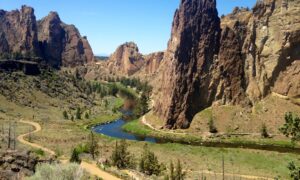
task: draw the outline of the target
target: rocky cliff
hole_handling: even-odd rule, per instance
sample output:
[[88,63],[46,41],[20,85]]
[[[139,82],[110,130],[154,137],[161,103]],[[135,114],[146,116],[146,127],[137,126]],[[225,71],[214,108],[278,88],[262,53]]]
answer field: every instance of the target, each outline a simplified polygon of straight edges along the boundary
[[86,38],[81,36],[77,28],[73,25],[68,25],[62,22],[56,12],[51,12],[48,16],[39,21],[38,22],[38,38],[41,43],[41,47],[43,51],[44,55],[49,63],[55,66],[69,66],[73,67],[81,65],[92,62],[94,57],[93,53],[89,44]]
[[109,72],[106,73],[111,74],[113,74],[119,76],[138,76],[142,78],[146,78],[146,76],[150,76],[154,74],[156,72],[160,65],[163,58],[163,52],[160,52],[152,53],[148,55],[144,55],[139,52],[139,49],[137,45],[133,42],[128,42],[119,46],[116,50],[109,58],[107,62],[97,63],[100,65],[104,65],[100,68],[102,72],[108,67]]
[[110,57],[108,62],[108,66],[110,70],[110,71],[114,72],[117,74],[131,75],[138,71],[142,66],[144,63],[144,59],[138,48],[136,44],[132,42],[127,42],[127,43],[120,45],[116,50]]
[[160,74],[158,82],[162,82],[156,90],[157,96],[154,110],[161,118],[165,119],[168,128],[187,128],[196,112],[210,106],[214,103],[219,104],[241,104],[248,107],[273,92],[290,96],[300,96],[299,84],[300,36],[300,0],[289,1],[285,0],[272,0],[258,1],[252,11],[245,9],[235,9],[233,13],[219,20],[215,0],[181,0],[180,8],[175,13],[171,37],[163,63],[160,68]]
[[73,67],[78,65],[82,65],[93,61],[94,56],[91,48],[86,38],[81,36],[75,26],[66,24],[61,21],[57,13],[52,12],[46,17],[39,21],[36,21],[33,8],[22,6],[21,11],[17,10],[9,12],[1,10],[0,13],[0,53],[1,57],[6,59],[20,57],[32,58],[33,57],[39,57],[46,61],[50,65],[57,68],[61,66],[69,66]]
[[213,92],[209,91],[209,83],[211,79],[209,72],[211,68],[215,54],[217,54],[219,46],[220,26],[220,20],[217,12],[215,0],[182,0],[179,8],[175,13],[172,29],[172,33],[164,59],[164,61],[160,70],[162,74],[158,82],[162,82],[158,91],[160,92],[154,109],[160,116],[167,120],[168,127],[182,127],[187,128],[194,114],[213,101]]
[[36,56],[40,53],[38,43],[37,26],[36,19],[34,13],[34,9],[26,6],[22,6],[21,10],[16,10],[9,12],[3,11],[5,10],[0,10],[0,53],[3,57],[3,55],[14,54],[21,54],[25,56]]

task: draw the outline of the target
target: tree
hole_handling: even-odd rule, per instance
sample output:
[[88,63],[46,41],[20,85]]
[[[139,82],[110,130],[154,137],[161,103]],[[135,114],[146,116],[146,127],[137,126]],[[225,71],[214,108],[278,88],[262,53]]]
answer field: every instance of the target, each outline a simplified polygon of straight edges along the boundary
[[261,129],[261,136],[264,138],[268,138],[269,136],[267,128],[265,123],[263,123]]
[[148,175],[152,175],[154,174],[159,176],[164,169],[164,165],[159,163],[158,159],[157,158],[154,153],[149,150],[147,145],[144,146],[144,151],[140,160],[139,167],[140,165],[140,170],[143,174],[144,173]]
[[88,112],[85,112],[85,119],[89,119],[89,117],[90,117]]
[[67,111],[63,111],[63,115],[64,119],[67,119],[65,120],[69,119]]
[[140,99],[139,99],[134,111],[134,114],[139,117],[140,116],[144,115],[145,114],[149,111],[149,107],[148,103],[149,101],[149,97],[144,93],[143,92]]
[[295,180],[299,180],[300,178],[300,167],[296,166],[294,162],[290,162],[288,165],[288,169],[290,170],[290,177],[294,179]]
[[70,162],[72,162],[80,164],[81,162],[80,156],[79,158],[80,153],[77,148],[74,148],[72,152],[71,159],[70,157]]
[[211,116],[208,123],[209,132],[212,133],[217,133],[218,131],[214,123],[214,120],[212,116]]
[[75,116],[71,115],[71,121],[74,121],[74,117]]
[[135,165],[132,155],[129,152],[127,148],[128,148],[127,144],[125,140],[121,140],[120,143],[116,142],[115,149],[114,149],[111,157],[112,165],[117,167],[118,169],[133,168]]
[[92,130],[89,137],[88,147],[89,151],[92,156],[92,157],[95,161],[95,156],[98,155],[98,144],[96,140],[95,141],[95,136]]
[[183,180],[185,175],[185,173],[183,171],[180,160],[178,160],[177,163],[175,174],[176,180]]
[[171,160],[170,165],[170,172],[169,179],[171,180],[175,180],[176,177],[175,176],[174,168],[175,170],[173,162]]
[[76,111],[76,119],[81,119],[81,112],[82,114],[80,107],[78,107]]
[[287,137],[291,137],[292,142],[300,140],[300,119],[297,115],[293,115],[293,113],[289,112],[285,114],[285,124],[278,130],[281,132]]

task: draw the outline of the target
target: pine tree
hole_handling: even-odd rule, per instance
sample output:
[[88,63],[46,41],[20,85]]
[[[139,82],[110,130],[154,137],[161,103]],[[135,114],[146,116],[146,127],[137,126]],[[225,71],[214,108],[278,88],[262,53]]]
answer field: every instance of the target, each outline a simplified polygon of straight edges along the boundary
[[81,110],[79,106],[76,111],[76,119],[81,119]]
[[185,173],[183,172],[180,160],[178,160],[177,163],[177,165],[175,173],[176,180],[183,180],[185,175]]
[[157,158],[154,153],[149,150],[147,145],[144,146],[144,151],[140,160],[139,167],[140,165],[140,170],[143,174],[144,173],[148,175],[151,175],[156,174],[154,175],[159,175],[163,169],[163,164],[160,164]]
[[90,117],[88,112],[85,112],[85,119],[89,119],[89,117]]
[[116,142],[115,148],[113,152],[111,157],[112,163],[112,165],[117,167],[119,169],[132,168],[135,166],[135,162],[134,162],[133,158],[129,152],[127,148],[128,148],[127,144],[125,140],[121,140],[120,143]]
[[89,137],[89,140],[88,147],[90,154],[91,154],[93,159],[95,159],[95,156],[98,155],[99,151],[98,153],[98,144],[95,138],[95,136],[92,130]]
[[69,119],[67,111],[63,111],[63,115],[64,119],[67,119],[65,120]]

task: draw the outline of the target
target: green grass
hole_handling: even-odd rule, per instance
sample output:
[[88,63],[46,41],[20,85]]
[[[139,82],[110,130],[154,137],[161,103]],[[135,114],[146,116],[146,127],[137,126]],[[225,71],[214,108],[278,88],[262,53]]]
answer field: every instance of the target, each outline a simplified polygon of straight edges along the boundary
[[138,135],[147,136],[151,134],[152,133],[151,129],[141,124],[139,120],[133,120],[133,121],[126,123],[122,128],[124,131],[133,133]]
[[122,127],[123,130],[134,134],[136,135],[153,137],[164,140],[181,143],[188,144],[197,144],[202,143],[223,143],[228,144],[228,146],[232,145],[249,146],[255,145],[266,146],[271,146],[283,148],[299,148],[299,144],[295,145],[289,141],[282,140],[262,139],[257,139],[253,140],[234,137],[223,139],[217,138],[219,139],[212,139],[204,140],[200,137],[188,134],[177,134],[165,132],[157,131],[151,129],[144,125],[138,120],[134,120],[126,124]]
[[95,118],[91,120],[85,120],[76,124],[80,125],[79,126],[86,130],[88,130],[93,126],[99,124],[108,123],[106,122],[111,122],[117,119],[121,116],[121,113],[116,113],[118,114],[111,114],[113,115],[108,114],[104,114],[100,115]]

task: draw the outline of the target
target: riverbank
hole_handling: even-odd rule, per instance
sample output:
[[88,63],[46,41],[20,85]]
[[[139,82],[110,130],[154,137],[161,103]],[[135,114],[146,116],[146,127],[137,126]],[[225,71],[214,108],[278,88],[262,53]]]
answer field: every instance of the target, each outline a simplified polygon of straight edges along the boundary
[[176,133],[176,132],[160,130],[149,127],[142,122],[143,117],[142,119],[132,121],[124,125],[122,128],[124,131],[129,132],[135,135],[155,138],[161,143],[167,143],[165,142],[184,144],[198,146],[214,147],[225,148],[239,148],[252,149],[272,151],[287,153],[291,153],[300,154],[300,148],[299,144],[294,144],[289,141],[281,141],[269,139],[256,139],[252,140],[244,139],[241,137],[236,136],[230,137],[220,136],[216,135],[209,138],[196,137],[187,133]]

